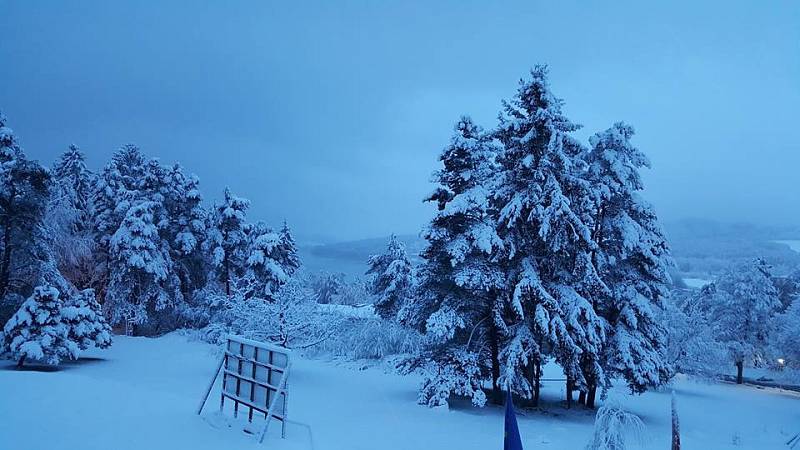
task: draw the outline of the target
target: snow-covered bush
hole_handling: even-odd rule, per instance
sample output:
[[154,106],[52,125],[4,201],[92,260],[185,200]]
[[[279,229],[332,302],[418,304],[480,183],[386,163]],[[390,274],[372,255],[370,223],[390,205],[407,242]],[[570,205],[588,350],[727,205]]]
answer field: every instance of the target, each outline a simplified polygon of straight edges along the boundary
[[707,298],[714,294],[714,284],[709,284],[701,289],[700,293],[688,292],[673,292],[670,299],[666,301],[664,309],[660,311],[660,321],[666,332],[665,358],[676,372],[695,376],[712,378],[717,376],[729,362],[727,350],[716,338],[714,320]]
[[69,338],[70,328],[68,323],[64,321],[61,315],[63,304],[59,298],[60,292],[51,286],[38,286],[31,297],[27,299],[6,324],[3,331],[3,352],[8,352],[18,363],[20,367],[29,359],[42,361],[48,364],[55,365],[65,358],[77,359],[79,351],[79,344]]
[[474,405],[480,407],[484,406],[486,402],[486,396],[481,387],[482,377],[477,354],[460,349],[456,349],[443,353],[438,353],[436,359],[426,359],[420,369],[423,379],[418,397],[418,403],[431,407],[446,406],[451,395],[459,395],[469,397]]
[[337,323],[337,326],[328,339],[312,350],[318,354],[329,354],[355,360],[368,359],[375,360],[397,355],[417,354],[422,346],[422,338],[420,334],[394,322],[376,317],[346,317]]
[[101,305],[96,301],[94,290],[86,289],[67,299],[61,313],[62,318],[69,326],[68,338],[77,344],[82,351],[91,347],[108,348],[112,342],[112,331],[103,314]]
[[310,288],[294,276],[278,293],[271,302],[256,297],[246,298],[247,285],[232,282],[232,295],[216,294],[209,295],[208,302],[212,312],[210,323],[200,330],[199,339],[216,344],[221,343],[227,334],[238,334],[250,338],[275,343],[312,355],[329,355],[353,360],[382,358],[395,355],[417,354],[421,347],[421,335],[392,321],[378,318],[371,306],[360,307],[332,304],[318,304]]
[[639,440],[643,439],[645,426],[639,417],[624,410],[620,404],[613,401],[609,401],[597,411],[595,421],[594,432],[590,442],[586,445],[586,450],[625,450],[627,439],[629,435]]
[[776,337],[773,351],[777,358],[783,359],[783,364],[792,369],[800,369],[800,298],[796,298],[786,311],[776,318],[775,333]]
[[212,340],[221,338],[223,334],[230,333],[238,334],[250,338],[274,343],[288,348],[303,349],[317,345],[328,338],[336,327],[339,316],[324,309],[312,299],[311,293],[294,278],[286,283],[271,300],[255,297],[248,297],[245,293],[250,291],[249,284],[232,283],[232,296],[217,294],[211,298],[212,307],[215,311],[213,323],[205,328],[205,335]]

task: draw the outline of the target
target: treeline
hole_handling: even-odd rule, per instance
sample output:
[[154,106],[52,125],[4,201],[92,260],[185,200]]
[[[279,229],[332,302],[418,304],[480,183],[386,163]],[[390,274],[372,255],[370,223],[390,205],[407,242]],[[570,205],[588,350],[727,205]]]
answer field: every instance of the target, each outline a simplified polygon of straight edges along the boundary
[[663,321],[668,329],[667,352],[669,362],[681,373],[714,377],[735,372],[736,383],[743,383],[747,367],[771,368],[780,370],[800,368],[800,269],[784,277],[774,277],[771,265],[761,258],[752,261],[733,264],[714,281],[695,291],[676,291],[664,312]]
[[185,172],[179,164],[168,166],[147,156],[135,145],[124,145],[97,174],[86,167],[84,154],[75,146],[69,146],[49,170],[26,156],[4,118],[0,118],[0,297],[3,306],[0,323],[5,323],[37,286],[43,286],[40,297],[51,291],[43,287],[55,287],[63,298],[90,289],[111,324],[128,334],[159,334],[181,327],[203,327],[212,320],[219,295],[232,296],[234,291],[245,298],[272,299],[300,266],[295,242],[287,225],[275,229],[261,222],[251,223],[247,218],[249,202],[225,190],[222,200],[210,206],[204,205],[197,177]]
[[476,405],[485,404],[484,386],[490,386],[496,397],[506,388],[538,405],[543,365],[554,360],[565,372],[568,399],[576,389],[581,402],[593,407],[598,389],[609,386],[612,379],[623,378],[633,392],[640,392],[668,381],[673,370],[665,354],[666,332],[658,317],[669,292],[670,251],[653,208],[640,196],[643,187],[639,169],[650,166],[647,157],[632,144],[633,128],[621,122],[591,137],[588,147],[573,136],[580,127],[562,113],[563,102],[550,91],[547,68],[539,65],[521,82],[514,98],[503,103],[498,125],[487,131],[465,116],[456,125],[453,137],[440,156],[442,168],[434,174],[439,187],[426,199],[437,206],[437,213],[423,233],[428,242],[421,266],[413,272],[401,244],[393,238],[385,254],[370,259],[377,312],[426,334],[425,352],[407,361],[405,368],[424,372],[419,402],[433,406],[445,404],[452,394],[469,396]]

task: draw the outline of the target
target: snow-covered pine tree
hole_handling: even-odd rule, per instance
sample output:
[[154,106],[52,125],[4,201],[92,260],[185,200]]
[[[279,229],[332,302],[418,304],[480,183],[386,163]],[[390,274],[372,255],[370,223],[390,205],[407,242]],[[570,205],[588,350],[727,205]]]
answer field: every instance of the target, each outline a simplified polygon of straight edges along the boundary
[[506,305],[504,316],[508,326],[507,337],[501,352],[502,371],[501,382],[523,396],[538,402],[541,367],[551,355],[563,368],[571,384],[585,388],[594,379],[603,379],[598,355],[603,341],[603,321],[595,314],[591,300],[605,289],[592,264],[591,255],[595,248],[590,228],[585,221],[582,200],[589,188],[581,176],[585,166],[580,157],[586,149],[570,134],[580,128],[561,113],[563,102],[550,92],[547,66],[535,66],[529,80],[521,80],[516,96],[504,105],[496,135],[504,147],[499,159],[500,169],[494,200],[499,211],[498,232],[503,241],[504,254]]
[[180,281],[181,291],[187,300],[194,291],[204,286],[207,273],[204,266],[206,259],[202,251],[201,244],[205,239],[206,231],[206,212],[202,205],[202,196],[199,189],[199,179],[193,175],[186,175],[179,164],[174,164],[165,174],[165,182],[162,188],[164,199],[164,206],[168,222],[162,233],[170,244],[170,251],[176,273]]
[[301,266],[301,262],[297,252],[297,245],[290,229],[286,221],[284,220],[279,236],[279,242],[276,251],[275,258],[283,268],[283,269],[287,276],[293,276]]
[[717,295],[714,283],[705,286],[698,292],[691,291],[673,292],[665,302],[663,310],[658,314],[658,319],[666,331],[665,352],[667,363],[675,372],[710,378],[715,377],[723,366],[728,364],[729,356],[724,345],[717,341],[712,299]]
[[[312,280],[313,296],[318,304],[326,304],[335,303],[344,288],[344,274],[338,273],[333,273],[321,272],[316,274]],[[367,287],[369,291],[370,285],[368,285]]]
[[117,150],[99,175],[92,190],[92,203],[94,234],[96,242],[95,249],[94,278],[92,282],[92,286],[101,298],[105,298],[112,274],[111,269],[111,239],[117,231],[131,206],[143,200],[142,191],[146,168],[146,158],[136,145],[128,144]]
[[82,351],[92,347],[107,348],[112,344],[112,331],[103,314],[101,305],[96,300],[94,290],[86,289],[72,296],[65,301],[61,313],[63,320],[69,326],[68,338],[77,344]]
[[168,244],[160,238],[155,221],[154,210],[159,206],[152,202],[144,202],[132,205],[119,228],[112,237],[110,243],[110,279],[104,305],[113,324],[125,323],[127,334],[133,333],[132,326],[144,324],[149,318],[152,312],[160,311],[170,305],[175,298],[180,298],[177,280],[172,270]]
[[271,301],[282,286],[288,281],[289,277],[284,270],[284,266],[278,261],[277,254],[281,239],[279,233],[275,232],[264,223],[259,222],[248,228],[248,253],[245,276],[250,287],[247,297],[255,297]]
[[91,226],[87,223],[90,212],[91,191],[93,183],[94,174],[86,166],[84,153],[73,143],[58,159],[54,164],[51,172],[53,180],[58,186],[59,193],[62,197],[58,200],[65,202],[65,206],[74,211],[72,227],[76,229],[85,229]]
[[392,234],[384,253],[371,256],[368,260],[369,268],[365,274],[372,276],[370,292],[377,297],[375,304],[375,309],[379,316],[386,319],[403,321],[404,317],[402,315],[407,303],[413,283],[413,270],[405,249],[405,245]]
[[[498,149],[489,136],[468,117],[462,117],[455,126],[455,133],[439,158],[444,166],[433,175],[439,187],[425,200],[436,202],[439,210],[423,234],[429,244],[422,254],[424,261],[419,270],[419,288],[406,313],[406,322],[426,333],[431,345],[412,365],[421,367],[425,376],[418,401],[431,406],[443,406],[451,393],[471,396],[475,404],[482,405],[486,399],[480,386],[487,372],[491,377],[493,389],[499,395],[499,334],[497,326],[500,319],[495,302],[498,289],[502,287],[502,273],[491,257],[503,245],[495,231],[495,221],[489,206],[490,183],[496,169],[495,160]],[[485,354],[478,354],[478,349],[485,349]]]
[[47,170],[36,162],[28,159],[19,146],[12,130],[6,126],[6,118],[0,114],[0,301],[7,301],[7,294],[22,294],[21,287],[35,283],[40,276],[41,266],[49,255],[44,241],[48,235],[43,228],[43,219],[46,211],[49,194],[50,175]]
[[[608,323],[606,344],[603,348],[602,355],[606,377],[623,377],[633,392],[640,392],[663,383],[671,376],[671,369],[665,357],[665,331],[659,319],[664,300],[668,297],[671,280],[667,270],[672,265],[667,242],[654,210],[640,195],[643,185],[639,171],[643,167],[651,167],[647,157],[629,142],[635,131],[631,126],[620,122],[590,138],[592,149],[587,155],[588,168],[587,175],[595,199],[590,212],[593,225],[593,240],[599,245],[594,254],[594,263],[604,282],[610,289],[610,295],[602,295],[595,300],[595,309]],[[594,386],[590,386],[587,402],[592,403]]]
[[[144,291],[159,297],[158,301],[147,300],[142,306],[149,313],[128,317],[138,327],[137,332],[152,333],[174,328],[180,324],[185,305],[184,296],[203,283],[202,274],[198,285],[193,285],[187,272],[196,271],[206,273],[196,241],[190,243],[195,236],[188,237],[187,233],[203,220],[196,180],[186,179],[179,168],[162,166],[157,159],[148,158],[135,145],[125,145],[117,151],[98,179],[93,196],[97,245],[95,280],[92,285],[101,298],[108,298],[112,282],[115,289],[126,289],[120,287],[125,276],[114,271],[127,272],[126,265],[112,247],[112,241],[131,231],[122,229],[132,225],[129,219],[139,215],[155,228],[155,233],[147,237],[147,243],[135,243],[144,247],[151,244],[160,254],[166,247],[167,253],[159,257],[162,261],[165,272],[157,275],[158,281],[149,280],[154,285],[143,287]],[[112,323],[119,323],[119,315],[109,310]],[[122,315],[131,316],[132,310],[125,310]],[[147,214],[143,214],[141,205],[146,205]],[[140,208],[134,215],[130,212],[135,208]],[[188,256],[185,251],[193,252]],[[139,302],[142,298],[131,301]]]
[[70,145],[54,164],[52,171],[52,183],[45,222],[49,232],[57,265],[62,274],[74,285],[79,288],[84,288],[90,285],[92,279],[94,242],[91,206],[91,197],[95,175],[86,168],[84,155],[76,145]]
[[3,352],[9,352],[18,363],[18,367],[22,367],[26,360],[39,360],[52,365],[57,365],[63,358],[77,359],[79,351],[79,347],[77,343],[69,339],[69,325],[63,321],[60,313],[64,303],[59,299],[59,291],[51,286],[39,286],[34,289],[33,295],[26,300],[19,309],[4,326],[3,335]]
[[781,307],[777,292],[772,281],[771,266],[764,260],[759,258],[752,262],[736,265],[728,269],[715,283],[717,291],[714,301],[714,318],[716,319],[718,340],[726,346],[737,370],[737,383],[743,383],[743,370],[746,364],[762,363],[768,351],[770,333],[776,313]]
[[249,206],[250,201],[235,196],[226,187],[223,201],[215,206],[210,218],[210,222],[206,244],[211,255],[211,264],[213,273],[226,295],[230,296],[232,283],[239,277],[243,275],[246,266],[247,252],[247,233],[246,212]]

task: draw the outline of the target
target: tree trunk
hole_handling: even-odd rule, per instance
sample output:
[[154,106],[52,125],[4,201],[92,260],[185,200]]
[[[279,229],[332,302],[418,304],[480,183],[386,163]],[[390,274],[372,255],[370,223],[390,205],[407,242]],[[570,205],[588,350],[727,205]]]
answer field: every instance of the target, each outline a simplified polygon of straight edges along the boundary
[[12,234],[10,212],[9,211],[4,219],[3,228],[4,235],[3,238],[3,248],[2,261],[0,264],[0,298],[4,297],[8,292],[8,285],[10,277],[10,264],[12,248],[11,237]]
[[595,409],[595,402],[597,387],[594,385],[590,385],[587,395],[586,402],[586,406],[591,409]]
[[537,358],[532,366],[533,384],[534,389],[533,402],[533,407],[538,407],[540,398],[540,390],[541,366],[541,362]]
[[584,405],[586,404],[586,391],[582,390],[579,393],[578,402],[579,404]]
[[502,404],[502,392],[499,386],[500,369],[499,358],[499,345],[497,337],[496,327],[493,318],[490,318],[489,339],[490,343],[491,361],[492,390],[495,404]]
[[225,286],[226,296],[230,298],[230,277],[229,258],[226,251],[226,253],[224,259],[224,268]]
[[573,383],[572,379],[568,377],[566,381],[566,396],[567,408],[570,409],[572,405],[573,399]]
[[23,355],[19,360],[16,367],[19,369],[21,369],[23,366],[26,359],[26,355]]
[[737,373],[737,378],[736,383],[739,384],[743,384],[743,361],[738,361],[737,363],[736,361]]

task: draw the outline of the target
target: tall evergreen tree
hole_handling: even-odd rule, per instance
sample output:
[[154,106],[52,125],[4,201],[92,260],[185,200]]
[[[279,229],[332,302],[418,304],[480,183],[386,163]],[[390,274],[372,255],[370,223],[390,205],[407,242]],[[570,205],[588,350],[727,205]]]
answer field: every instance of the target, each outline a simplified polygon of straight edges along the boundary
[[117,150],[112,157],[111,162],[107,164],[99,175],[92,191],[92,208],[94,215],[94,234],[96,242],[95,253],[95,271],[92,286],[100,298],[105,298],[112,275],[111,270],[111,239],[120,227],[130,208],[134,205],[146,199],[142,196],[146,167],[146,158],[139,148],[134,145],[128,144]]
[[[482,404],[485,396],[480,388],[483,376],[490,373],[495,391],[499,393],[499,343],[497,326],[501,319],[494,301],[502,284],[502,274],[491,256],[503,246],[495,231],[495,220],[489,207],[490,182],[494,174],[497,149],[490,136],[467,117],[462,117],[456,125],[454,136],[439,158],[444,167],[433,175],[439,186],[426,201],[437,202],[438,212],[423,235],[429,242],[422,256],[425,261],[420,268],[418,294],[409,309],[407,322],[426,332],[433,345],[414,365],[424,367],[425,376],[419,400],[431,406],[440,406],[453,393],[470,395],[475,403]],[[488,355],[477,354],[480,348],[486,349]]]
[[246,296],[254,296],[266,300],[271,301],[283,285],[290,279],[277,255],[280,244],[280,235],[260,221],[248,229],[248,251],[246,277],[251,287]]
[[[668,245],[653,208],[639,196],[643,186],[639,169],[651,166],[646,156],[629,142],[635,131],[632,127],[620,122],[603,132],[595,134],[590,140],[593,149],[587,156],[588,167],[587,176],[592,188],[594,204],[591,213],[593,228],[593,239],[599,246],[593,253],[595,264],[610,292],[596,299],[595,308],[607,322],[607,342],[603,349],[603,361],[606,377],[624,377],[632,391],[640,392],[663,383],[671,376],[671,369],[665,357],[665,331],[659,320],[664,300],[668,297],[671,280],[668,272],[671,262]],[[592,406],[596,385],[590,386],[588,402]]]
[[222,202],[216,205],[210,218],[211,222],[209,227],[207,244],[211,257],[212,271],[228,297],[232,294],[231,287],[236,278],[241,277],[244,273],[246,264],[248,243],[247,234],[246,212],[249,206],[249,201],[235,196],[226,188],[224,192],[224,198]]
[[5,300],[8,294],[26,295],[41,276],[43,264],[50,261],[50,253],[46,243],[47,237],[43,224],[49,193],[50,176],[47,170],[35,161],[29,160],[20,148],[12,130],[6,126],[6,118],[0,114],[0,300]]
[[88,219],[90,199],[93,180],[93,173],[86,167],[84,154],[76,145],[71,144],[65,152],[61,154],[53,166],[52,173],[53,180],[60,185],[61,192],[69,206],[78,212],[74,226],[78,228],[86,228]]
[[603,322],[594,312],[591,299],[606,289],[593,267],[591,256],[596,247],[582,211],[580,200],[589,188],[580,175],[584,168],[580,155],[586,150],[571,134],[579,128],[562,113],[562,101],[550,92],[546,66],[537,66],[531,72],[531,80],[521,80],[517,95],[509,102],[505,102],[496,134],[504,148],[499,160],[501,167],[495,201],[499,211],[498,232],[503,240],[507,298],[505,316],[508,326],[507,339],[501,352],[503,365],[501,381],[520,394],[538,403],[542,365],[551,354],[563,368],[570,382],[582,388],[603,377],[598,355],[604,336]]
[[301,266],[301,262],[297,252],[297,246],[292,233],[285,219],[279,234],[279,240],[276,252],[276,258],[286,274],[290,277],[294,275]]
[[91,196],[95,176],[86,168],[84,155],[76,145],[70,145],[53,166],[50,196],[45,222],[52,239],[53,253],[60,271],[72,283],[79,288],[85,288],[91,284],[93,269],[94,238],[92,221]]
[[206,212],[202,205],[202,196],[199,189],[199,181],[195,175],[186,175],[180,165],[176,164],[164,173],[165,179],[162,188],[165,213],[168,219],[167,224],[162,227],[162,235],[170,244],[170,252],[177,275],[180,281],[181,292],[185,298],[205,284],[204,256],[201,245],[206,235]]
[[407,303],[413,283],[412,267],[407,255],[404,244],[397,239],[395,235],[391,235],[385,253],[371,256],[368,260],[369,270],[365,273],[372,276],[370,292],[377,297],[375,304],[375,310],[382,317],[386,319],[403,321],[404,308]]

